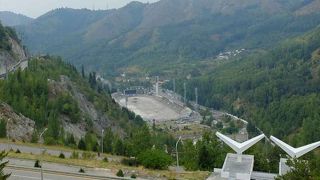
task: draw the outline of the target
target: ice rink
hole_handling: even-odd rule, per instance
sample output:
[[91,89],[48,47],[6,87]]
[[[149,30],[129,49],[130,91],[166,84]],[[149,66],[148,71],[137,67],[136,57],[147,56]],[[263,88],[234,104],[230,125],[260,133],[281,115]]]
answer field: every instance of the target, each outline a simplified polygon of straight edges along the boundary
[[[145,120],[149,120],[149,121],[154,119],[157,121],[175,120],[181,118],[186,115],[185,114],[185,110],[180,111],[180,110],[173,108],[170,102],[168,101],[163,101],[159,98],[154,96],[135,96],[131,97],[128,97],[128,99],[127,108],[143,117]],[[120,99],[120,104],[125,107],[125,98],[121,98],[123,99]]]

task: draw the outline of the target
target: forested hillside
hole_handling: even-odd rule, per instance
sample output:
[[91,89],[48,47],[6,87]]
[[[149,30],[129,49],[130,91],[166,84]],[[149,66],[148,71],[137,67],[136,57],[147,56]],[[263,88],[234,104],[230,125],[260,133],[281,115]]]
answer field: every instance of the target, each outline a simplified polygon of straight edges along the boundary
[[[221,52],[232,49],[255,49],[268,48],[286,38],[302,34],[320,24],[320,16],[318,12],[319,6],[314,6],[313,10],[306,10],[311,1],[295,0],[289,2],[280,0],[265,1],[247,0],[242,1],[198,0],[162,0],[156,3],[148,4],[133,2],[122,8],[114,10],[102,11],[63,9],[54,10],[36,19],[31,24],[16,27],[23,36],[23,40],[33,53],[51,53],[59,55],[79,65],[83,64],[87,67],[108,75],[118,75],[127,67],[135,67],[139,69],[135,72],[146,72],[160,75],[184,64],[212,59]],[[306,11],[308,13],[297,13]]]
[[[200,101],[204,105],[218,109],[224,109],[228,111],[242,116],[251,121],[269,135],[274,135],[280,137],[287,137],[290,142],[297,145],[300,145],[320,140],[320,118],[319,114],[320,110],[320,91],[319,87],[320,79],[319,67],[320,55],[320,28],[317,28],[312,31],[302,36],[284,41],[269,51],[259,52],[231,62],[225,63],[217,67],[211,73],[192,80],[187,82],[189,87],[199,87]],[[193,100],[194,94],[189,90],[189,97]]]
[[[119,137],[124,136],[134,128],[145,124],[141,118],[133,116],[128,117],[127,112],[118,107],[106,90],[93,78],[93,74],[90,72],[90,81],[85,77],[86,75],[81,76],[73,66],[62,61],[61,59],[52,57],[42,57],[33,59],[29,63],[29,67],[23,71],[19,70],[9,75],[8,80],[0,80],[0,100],[10,105],[16,111],[35,121],[36,129],[40,130],[48,126],[48,132],[46,142],[50,144],[54,144],[63,142],[65,137],[65,131],[72,134],[72,131],[63,128],[66,124],[75,126],[81,129],[84,133],[89,132],[95,132],[99,133],[101,128],[112,128]],[[83,109],[84,105],[88,106],[90,111]],[[90,112],[95,112],[95,115],[91,115]],[[79,99],[80,94],[81,102]]]
[[12,39],[18,40],[18,36],[17,36],[15,31],[11,28],[7,27],[4,27],[0,22],[0,52],[2,51],[6,51],[11,52],[12,48],[10,42],[9,43],[9,38],[14,38]]
[[[141,164],[148,168],[157,169],[167,169],[172,162],[171,156],[163,152],[164,148],[171,154],[174,150],[176,140],[168,133],[161,130],[150,130],[142,118],[125,108],[119,107],[111,97],[108,90],[96,78],[95,73],[86,74],[83,70],[80,74],[72,64],[65,63],[61,58],[55,57],[46,56],[32,58],[29,62],[28,68],[23,71],[19,69],[15,72],[10,74],[8,79],[4,80],[0,80],[0,104],[5,103],[11,106],[17,114],[22,114],[35,122],[35,129],[32,136],[31,142],[38,142],[39,133],[43,131],[44,128],[48,128],[44,136],[44,143],[50,145],[63,145],[82,150],[89,151],[100,152],[101,148],[101,130],[104,129],[104,152],[119,155],[131,157],[137,157],[138,161],[127,160],[128,165],[137,164]],[[5,130],[8,123],[14,123],[9,126],[18,126],[15,120],[9,120],[13,117],[1,116],[0,117],[0,129]],[[75,127],[79,127],[83,132],[79,138],[73,131]],[[6,137],[6,131],[1,131],[0,138]],[[92,119],[91,111],[97,113],[96,119]],[[89,107],[90,112],[84,110],[83,106]],[[0,116],[3,107],[0,105]],[[79,94],[82,104],[79,102]],[[157,159],[155,162],[153,158]]]
[[23,25],[31,22],[33,19],[23,15],[10,12],[6,11],[0,11],[0,20],[3,25],[8,26],[12,26]]

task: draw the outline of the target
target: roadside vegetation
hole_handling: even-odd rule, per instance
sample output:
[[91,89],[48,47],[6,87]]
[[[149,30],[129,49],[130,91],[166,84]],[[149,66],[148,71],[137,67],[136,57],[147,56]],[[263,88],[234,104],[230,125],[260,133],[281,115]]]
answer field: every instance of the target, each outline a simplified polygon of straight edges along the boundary
[[10,176],[10,174],[6,174],[4,173],[4,169],[8,162],[6,161],[5,163],[3,160],[7,155],[8,154],[4,151],[0,152],[0,178],[1,180],[5,180],[9,178]]

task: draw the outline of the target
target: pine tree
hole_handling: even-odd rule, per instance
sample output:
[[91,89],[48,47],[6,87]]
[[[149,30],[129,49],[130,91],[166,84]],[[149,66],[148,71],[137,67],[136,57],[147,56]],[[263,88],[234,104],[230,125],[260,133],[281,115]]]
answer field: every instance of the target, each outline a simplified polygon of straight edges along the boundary
[[[310,165],[308,161],[295,159],[288,159],[287,164],[291,169],[287,174],[280,176],[279,176],[275,179],[280,180],[297,180],[301,179],[306,180],[311,180],[315,178],[311,176],[311,174]],[[317,179],[316,177],[315,179]]]
[[4,174],[3,170],[6,165],[7,165],[8,161],[7,162],[3,162],[3,159],[6,157],[7,153],[6,155],[5,151],[1,151],[3,152],[0,152],[0,178],[1,180],[5,180],[8,179],[11,174]]
[[84,138],[81,138],[78,143],[78,149],[82,150],[86,150],[86,144],[84,140],[82,139]]
[[0,119],[0,138],[5,138],[6,136],[6,122],[5,121]]
[[82,77],[85,78],[85,73],[83,64],[81,68]]

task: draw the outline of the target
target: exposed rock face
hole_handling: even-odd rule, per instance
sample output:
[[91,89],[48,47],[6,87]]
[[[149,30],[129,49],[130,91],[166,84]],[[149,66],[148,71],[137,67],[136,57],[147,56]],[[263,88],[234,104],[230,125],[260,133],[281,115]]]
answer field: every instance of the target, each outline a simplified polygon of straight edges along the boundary
[[101,130],[106,128],[110,126],[110,122],[106,116],[105,116],[95,108],[94,104],[88,100],[88,99],[70,79],[68,76],[60,76],[60,81],[49,80],[49,88],[50,86],[49,98],[54,98],[60,93],[64,92],[70,94],[77,103],[82,115],[82,121],[76,124],[72,124],[70,120],[67,116],[61,115],[60,117],[62,121],[63,125],[65,131],[73,134],[77,140],[84,136],[87,131],[87,126],[85,122],[86,117],[92,121],[93,125],[93,129],[97,134],[101,133]]
[[10,139],[20,140],[20,141],[24,140],[25,141],[31,141],[32,135],[34,131],[35,126],[35,122],[28,118],[27,118],[21,114],[16,114],[10,106],[4,103],[0,103],[0,119],[4,120],[7,124],[7,133]]
[[7,63],[9,71],[11,69],[20,62],[25,60],[27,59],[27,55],[23,47],[15,40],[10,37],[9,38],[8,42],[9,41],[11,45],[11,51],[13,52],[1,51],[0,49],[0,74],[2,74],[6,72],[5,65],[5,63]]
[[23,60],[27,59],[27,55],[24,48],[20,45],[20,43],[15,40],[11,38],[9,38],[9,42],[10,42],[13,54],[15,55],[18,60]]

